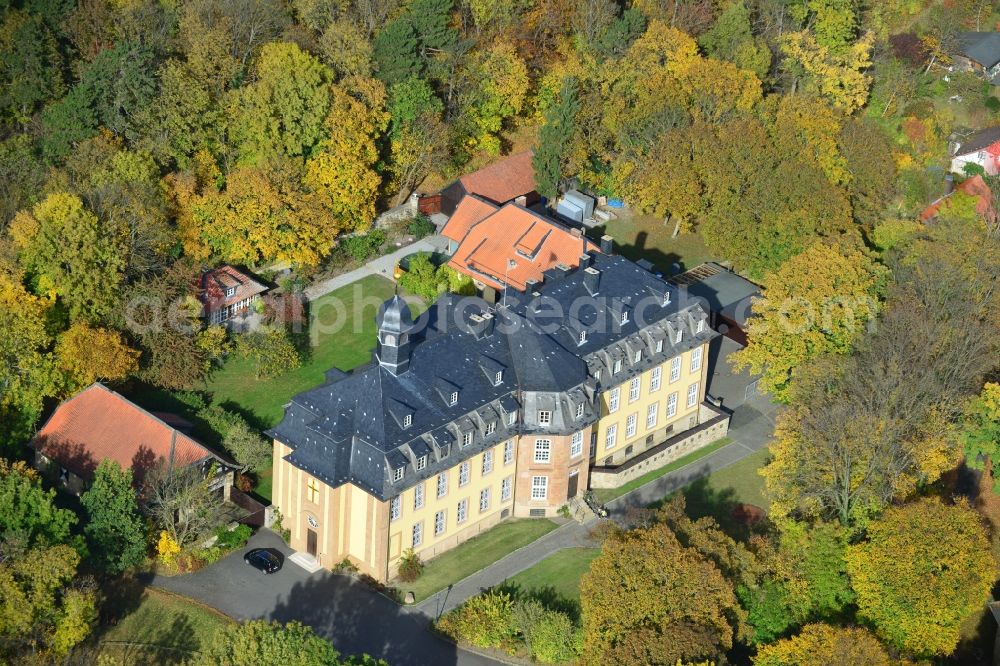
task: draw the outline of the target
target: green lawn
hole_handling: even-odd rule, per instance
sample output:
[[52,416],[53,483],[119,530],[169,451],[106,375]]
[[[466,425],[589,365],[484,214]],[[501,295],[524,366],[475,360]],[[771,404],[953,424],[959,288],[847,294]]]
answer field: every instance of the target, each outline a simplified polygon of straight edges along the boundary
[[584,548],[580,547],[560,550],[509,580],[508,584],[529,595],[545,597],[552,596],[575,604],[579,604],[579,586],[582,575],[588,571],[591,563],[601,552],[599,548]]
[[[346,371],[370,361],[376,335],[375,318],[379,305],[393,295],[395,287],[392,282],[379,276],[369,276],[309,303],[309,356],[300,367],[274,378],[256,380],[249,361],[233,356],[211,376],[206,388],[212,395],[213,403],[235,407],[262,427],[272,427],[283,416],[283,407],[295,394],[322,385],[327,370],[335,367]],[[410,305],[415,316],[424,309],[422,305]]]
[[257,482],[254,488],[254,493],[268,504],[271,502],[273,482],[273,470],[270,466],[257,474]]
[[717,450],[731,441],[728,437],[724,437],[704,447],[684,456],[665,466],[647,473],[617,488],[607,489],[595,489],[594,493],[599,502],[604,504],[670,472],[689,464]]
[[147,587],[139,598],[129,603],[119,597],[114,599],[114,609],[124,613],[119,619],[97,628],[94,639],[101,653],[113,658],[115,663],[126,665],[137,664],[180,664],[212,643],[217,632],[233,620],[191,600]]
[[631,215],[625,211],[620,218],[609,221],[603,228],[594,229],[598,233],[596,237],[606,233],[614,237],[617,250],[625,257],[634,261],[645,258],[654,264],[659,271],[668,274],[673,263],[679,263],[683,271],[714,258],[698,234],[690,232],[680,234],[675,238],[671,237],[673,226],[664,225],[662,218],[646,215]]
[[716,493],[726,493],[734,502],[754,505],[767,510],[769,506],[769,499],[766,493],[764,480],[759,471],[767,461],[769,453],[767,449],[762,449],[731,465],[708,476],[707,481],[707,486]]
[[557,524],[547,519],[510,519],[473,538],[427,562],[423,572],[416,582],[396,584],[404,592],[413,591],[417,601],[421,600],[446,587],[486,567],[512,552],[532,542],[556,528]]

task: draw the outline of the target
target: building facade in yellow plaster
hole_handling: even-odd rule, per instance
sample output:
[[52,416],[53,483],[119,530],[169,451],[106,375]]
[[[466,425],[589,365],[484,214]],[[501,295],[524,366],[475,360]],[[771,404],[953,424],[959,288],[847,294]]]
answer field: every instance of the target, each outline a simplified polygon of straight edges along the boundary
[[[326,384],[294,398],[274,431],[274,504],[295,549],[311,554],[326,568],[348,559],[362,572],[384,582],[395,575],[401,556],[411,547],[425,561],[512,516],[547,517],[588,489],[590,467],[614,468],[694,426],[705,394],[708,343],[713,336],[704,309],[698,303],[682,303],[675,287],[620,257],[594,254],[581,256],[581,269],[555,268],[528,293],[508,295],[501,308],[450,296],[443,297],[420,327],[413,323],[403,300],[397,296],[379,310],[378,338],[372,364],[347,375],[332,371]],[[561,307],[559,315],[542,322],[542,304]]]

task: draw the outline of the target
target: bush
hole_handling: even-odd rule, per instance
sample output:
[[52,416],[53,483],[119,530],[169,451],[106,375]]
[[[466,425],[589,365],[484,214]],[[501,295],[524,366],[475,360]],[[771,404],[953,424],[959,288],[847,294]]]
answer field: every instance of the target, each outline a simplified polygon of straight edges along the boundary
[[402,555],[398,571],[399,578],[404,582],[413,582],[420,576],[424,568],[424,565],[419,556],[411,548],[404,551]]
[[483,594],[471,598],[459,607],[442,617],[436,624],[437,629],[454,640],[467,642],[475,646],[493,648],[508,646],[518,633],[514,618],[512,597],[507,593],[490,590]]
[[202,550],[198,554],[199,557],[205,564],[210,565],[215,563],[221,559],[226,554],[226,550],[216,545]]
[[378,254],[381,247],[385,244],[387,237],[386,232],[380,229],[375,229],[366,234],[360,234],[342,238],[340,242],[340,248],[355,260],[362,261]]
[[418,214],[407,227],[408,233],[419,239],[434,233],[436,229],[435,225],[426,215]]
[[570,661],[576,658],[580,652],[582,631],[574,626],[567,614],[555,611],[547,611],[532,629],[530,635],[525,635],[525,642],[532,657],[542,663],[556,663]]
[[985,101],[985,107],[990,111],[994,113],[1000,111],[1000,99],[995,96],[988,96]]
[[219,528],[216,532],[217,542],[217,546],[225,550],[232,550],[244,546],[252,535],[252,529],[246,525],[238,525],[234,530],[229,530],[224,527]]

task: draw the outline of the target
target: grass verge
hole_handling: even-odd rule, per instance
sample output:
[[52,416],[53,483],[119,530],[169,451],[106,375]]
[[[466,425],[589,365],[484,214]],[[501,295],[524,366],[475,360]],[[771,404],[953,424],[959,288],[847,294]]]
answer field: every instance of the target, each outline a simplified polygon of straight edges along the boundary
[[510,579],[508,584],[531,596],[538,597],[555,597],[563,601],[578,605],[580,596],[579,587],[582,575],[588,571],[591,563],[601,552],[599,548],[588,548],[579,547],[560,550]]
[[603,504],[622,496],[633,490],[662,476],[700,459],[732,442],[728,437],[724,437],[704,447],[684,456],[661,468],[647,473],[617,488],[603,489],[595,489],[594,494],[598,501]]
[[99,654],[109,656],[114,663],[159,665],[184,663],[197,653],[211,645],[219,631],[233,620],[207,607],[183,597],[152,588],[145,588],[133,609],[123,608],[124,613],[115,623],[100,627],[95,636]]
[[421,575],[414,583],[397,583],[402,592],[412,591],[418,602],[439,591],[488,566],[514,551],[532,542],[556,528],[557,524],[547,519],[509,519],[427,562]]

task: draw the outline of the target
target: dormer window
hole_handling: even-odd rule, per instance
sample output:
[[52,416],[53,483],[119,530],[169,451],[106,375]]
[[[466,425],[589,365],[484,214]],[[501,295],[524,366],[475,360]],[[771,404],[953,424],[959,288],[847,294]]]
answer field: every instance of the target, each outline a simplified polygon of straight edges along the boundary
[[585,331],[580,331],[578,340],[578,344],[582,345],[582,344],[586,343],[587,339],[587,332]]
[[633,363],[639,363],[641,360],[642,354],[641,350],[637,350],[634,355],[633,359]]
[[620,322],[623,324],[627,323],[629,320],[629,315],[627,310],[622,310],[620,318]]
[[405,467],[400,467],[393,470],[392,479],[394,483],[402,480],[404,476],[405,471]]
[[473,434],[470,430],[470,432],[463,433],[463,440],[462,445],[467,446],[471,445],[473,441]]
[[508,419],[508,425],[512,426],[516,424],[517,420],[517,411],[513,411],[509,414]]
[[675,335],[674,344],[679,344],[682,340],[683,335],[683,331],[680,329],[678,329]]
[[491,421],[486,424],[486,428],[485,433],[487,436],[493,434],[496,429],[496,421]]
[[704,319],[700,319],[697,321],[696,328],[696,333],[700,333],[704,331],[705,322]]
[[403,416],[403,418],[402,423],[404,428],[409,428],[412,424],[412,416],[411,414],[407,414]]
[[494,383],[495,385],[499,385],[502,383],[503,379],[503,372],[501,371],[497,371],[494,377]]
[[670,292],[668,291],[664,293],[663,302],[663,306],[667,306],[671,303],[671,299]]
[[661,353],[663,350],[663,340],[661,339],[656,341],[656,353]]
[[418,471],[422,470],[426,468],[427,460],[427,456],[423,455],[418,458],[416,462],[416,468]]
[[229,298],[235,296],[236,291],[236,287],[227,287],[226,290],[226,297]]
[[453,391],[450,395],[449,401],[449,405],[452,406],[456,405],[458,401],[458,395],[459,397],[458,391]]
[[614,368],[613,372],[616,373],[620,372],[622,369],[622,359],[617,359],[614,364]]
[[549,425],[551,422],[551,411],[547,410],[538,410],[538,423],[541,425]]
[[576,408],[576,418],[582,418],[584,414],[584,411],[585,407],[584,403],[579,403]]

